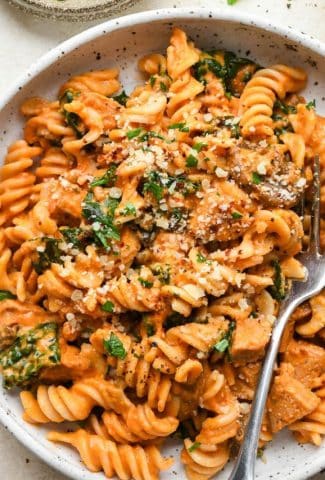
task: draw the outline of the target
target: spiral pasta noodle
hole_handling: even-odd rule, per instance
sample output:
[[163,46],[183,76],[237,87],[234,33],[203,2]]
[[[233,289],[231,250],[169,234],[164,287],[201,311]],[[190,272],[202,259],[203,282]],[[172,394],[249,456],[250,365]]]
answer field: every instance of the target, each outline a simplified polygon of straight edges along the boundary
[[69,433],[50,432],[48,436],[49,441],[61,442],[70,444],[78,450],[82,460],[90,471],[96,472],[102,470],[108,478],[112,477],[115,473],[121,479],[149,480],[158,478],[159,471],[164,470],[170,466],[171,462],[167,459],[163,459],[160,455],[158,449],[154,446],[145,447],[126,445],[117,445],[113,442],[88,433],[84,430],[78,430],[77,432]]
[[[23,418],[33,425],[60,424],[60,432],[50,432],[49,439],[75,446],[87,469],[123,479],[152,480],[172,464],[158,453],[166,440],[184,439],[181,461],[190,480],[209,480],[223,468],[242,442],[261,367],[281,304],[292,286],[292,279],[303,280],[307,273],[297,256],[309,242],[314,157],[319,156],[321,167],[321,204],[325,207],[325,121],[301,94],[308,78],[302,69],[281,64],[263,66],[229,51],[199,49],[181,28],[175,27],[165,52],[151,52],[136,61],[143,81],[131,89],[123,90],[117,68],[79,72],[66,79],[53,100],[35,96],[22,102],[20,111],[25,118],[23,137],[9,146],[0,174],[0,368],[5,388],[20,387]],[[325,434],[323,372],[325,365],[324,291],[300,306],[291,316],[284,334],[262,424],[259,446],[264,449],[280,430],[289,427],[298,441],[320,445]],[[84,424],[81,430],[63,433],[67,422]],[[325,246],[325,219],[321,218],[321,244]],[[304,218],[299,217],[302,197],[306,206]]]

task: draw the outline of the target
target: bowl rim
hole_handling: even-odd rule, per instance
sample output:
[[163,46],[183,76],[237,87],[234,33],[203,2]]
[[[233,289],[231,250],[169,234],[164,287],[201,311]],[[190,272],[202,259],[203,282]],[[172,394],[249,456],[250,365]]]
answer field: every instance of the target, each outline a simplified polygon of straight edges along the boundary
[[[313,52],[325,57],[325,43],[314,38],[306,33],[300,32],[290,27],[277,26],[258,15],[252,15],[228,8],[208,9],[204,7],[178,7],[147,10],[126,15],[108,20],[85,30],[61,43],[44,54],[35,62],[5,91],[0,96],[0,109],[4,108],[33,78],[78,47],[101,36],[124,28],[155,21],[184,19],[200,19],[204,21],[218,20],[238,23],[244,26],[255,27],[261,29],[297,43]],[[60,451],[56,454],[33,438],[29,431],[15,418],[10,416],[10,411],[0,404],[0,422],[27,448],[53,469],[75,480],[85,478],[80,476],[80,469],[72,464],[70,460],[60,455]],[[308,475],[318,474],[325,466],[325,460],[321,456],[309,467]],[[301,470],[297,475],[296,480],[306,480],[306,471]]]

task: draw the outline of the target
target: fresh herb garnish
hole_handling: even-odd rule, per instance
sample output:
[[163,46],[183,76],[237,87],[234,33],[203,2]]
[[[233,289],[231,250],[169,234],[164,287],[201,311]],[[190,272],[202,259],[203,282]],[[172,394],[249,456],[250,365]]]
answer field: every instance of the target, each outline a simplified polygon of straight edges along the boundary
[[163,284],[169,284],[170,280],[170,272],[171,268],[170,265],[155,265],[152,269],[153,274],[158,277],[159,281]]
[[41,239],[44,244],[44,250],[37,250],[38,256],[38,260],[32,263],[35,270],[39,275],[41,274],[50,267],[52,263],[62,264],[63,262],[61,257],[63,253],[59,248],[59,240],[55,238],[47,237],[42,237]]
[[156,77],[153,75],[151,75],[149,79],[150,86],[152,87],[154,86],[156,81]]
[[126,132],[126,135],[128,139],[132,139],[137,137],[142,133],[143,129],[141,128],[135,128],[137,129],[129,130],[130,131]]
[[196,167],[198,163],[198,160],[194,155],[190,154],[186,159],[186,166],[191,168],[192,167]]
[[207,262],[207,257],[206,257],[200,252],[198,252],[197,255],[196,259],[198,263],[203,263]]
[[203,142],[199,142],[195,143],[192,147],[192,149],[199,153],[203,148],[207,146],[207,144]]
[[92,181],[90,185],[91,188],[98,186],[112,187],[115,183],[117,179],[116,171],[117,167],[117,165],[115,164],[111,164],[103,176],[95,178],[96,179]]
[[160,84],[160,89],[162,92],[166,92],[167,91],[167,87],[165,83],[161,81]]
[[143,186],[143,192],[149,192],[155,197],[157,201],[160,201],[163,197],[164,188],[162,184],[161,183],[161,178],[158,171],[152,171],[148,173],[148,178],[146,181]]
[[252,183],[256,185],[259,185],[262,181],[261,177],[260,176],[257,172],[253,172],[252,175]]
[[168,126],[168,129],[176,129],[180,131],[181,132],[189,132],[189,128],[186,124],[185,122],[182,122],[178,123],[172,124]]
[[153,286],[153,282],[147,280],[142,278],[143,277],[139,277],[138,280],[141,285],[146,288],[151,288]]
[[285,114],[297,113],[297,111],[296,107],[292,105],[286,104],[278,99],[277,99],[274,104],[274,109],[278,109]]
[[[110,199],[106,202],[108,214],[104,213],[99,203],[94,201],[92,193],[88,193],[83,203],[82,215],[92,226],[92,232],[94,237],[95,243],[106,248],[109,248],[108,240],[120,240],[120,235],[119,231],[113,222],[112,210],[114,210],[118,203],[115,199]],[[111,203],[115,204],[113,209]]]
[[60,231],[64,237],[65,241],[69,244],[73,244],[73,247],[80,248],[81,246],[80,236],[82,232],[82,229],[77,227],[72,227],[74,228],[64,228],[60,229]]
[[52,367],[60,362],[60,351],[57,336],[58,325],[52,321],[51,323],[43,323],[22,333],[18,333],[17,337],[12,345],[0,353],[0,362],[4,383],[4,387],[8,389],[17,386],[29,386],[38,375],[41,369],[47,367]]
[[122,211],[121,209],[121,215],[126,216],[135,216],[136,214],[136,210],[135,206],[131,203],[127,203],[123,209]]
[[117,338],[119,337],[112,332],[111,331],[110,338],[103,341],[104,347],[107,353],[112,356],[124,360],[127,354],[127,353],[122,342],[119,338]]
[[271,262],[273,269],[274,267],[274,276],[273,285],[271,285],[268,289],[272,297],[278,301],[280,301],[284,299],[286,295],[285,280],[285,278],[282,272],[281,266],[278,260],[274,260]]
[[181,315],[181,314],[177,312],[173,312],[172,314],[168,316],[164,322],[164,326],[163,324],[165,330],[168,330],[175,327],[180,326],[193,321],[191,318],[185,317]]
[[67,125],[71,127],[73,130],[75,134],[78,139],[82,138],[83,134],[81,129],[80,128],[80,124],[81,120],[80,118],[76,113],[72,112],[68,112],[68,111],[64,109],[64,114]]
[[213,348],[217,351],[221,353],[228,351],[228,354],[232,343],[232,335],[235,328],[235,322],[230,322],[229,327],[227,331],[219,341],[215,344]]
[[202,445],[201,444],[201,443],[196,441],[188,448],[188,452],[192,453],[193,452]]
[[114,303],[108,300],[109,301],[106,301],[102,306],[101,304],[101,309],[106,312],[111,313],[115,312],[114,311]]
[[127,101],[129,98],[129,97],[124,90],[120,93],[121,94],[112,97],[113,99],[123,106],[125,106]]
[[164,140],[164,137],[158,133],[154,131],[147,131],[147,132],[140,136],[138,138],[139,141],[144,142],[149,140],[149,138],[158,138]]
[[147,334],[149,337],[154,335],[156,331],[155,326],[154,326],[146,315],[144,315],[143,318],[143,324]]
[[316,101],[314,98],[313,100],[309,102],[306,104],[306,108],[309,110],[317,108],[316,107]]
[[242,218],[243,215],[240,213],[236,211],[235,211],[231,213],[233,219],[238,219]]
[[14,299],[17,297],[9,291],[5,290],[0,290],[0,301],[2,301],[8,299]]

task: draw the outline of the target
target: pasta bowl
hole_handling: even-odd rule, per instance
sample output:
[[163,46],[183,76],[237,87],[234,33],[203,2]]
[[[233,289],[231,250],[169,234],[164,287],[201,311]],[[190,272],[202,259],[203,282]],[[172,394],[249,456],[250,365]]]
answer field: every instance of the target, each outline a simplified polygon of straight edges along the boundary
[[[121,71],[121,79],[126,91],[130,90],[143,78],[136,68],[138,59],[146,53],[164,51],[173,26],[183,27],[200,48],[208,49],[214,48],[230,50],[242,55],[248,55],[262,65],[285,63],[301,66],[308,72],[309,80],[305,93],[306,97],[316,99],[317,111],[325,113],[325,100],[322,83],[325,71],[325,46],[305,35],[272,25],[261,19],[249,17],[234,11],[211,11],[196,8],[163,10],[140,13],[109,21],[84,32],[67,41],[44,56],[0,99],[0,117],[1,125],[0,150],[2,159],[10,142],[21,136],[22,120],[19,115],[19,105],[26,98],[32,96],[54,97],[60,84],[72,74],[88,70],[118,66]],[[29,425],[21,419],[22,409],[17,394],[0,389],[0,420],[21,442],[51,466],[72,479],[81,480],[92,478],[96,480],[105,478],[102,473],[91,474],[80,462],[78,456],[68,448],[52,444],[46,440],[46,428]],[[297,445],[289,433],[282,432],[267,449],[264,455],[267,463],[257,460],[257,479],[287,478],[294,480],[303,480],[325,468],[325,445],[318,447]],[[182,466],[177,462],[180,446],[175,440],[164,446],[164,453],[175,457],[175,464],[170,470],[162,474],[162,479],[185,478]],[[217,476],[221,480],[228,478],[230,465]]]

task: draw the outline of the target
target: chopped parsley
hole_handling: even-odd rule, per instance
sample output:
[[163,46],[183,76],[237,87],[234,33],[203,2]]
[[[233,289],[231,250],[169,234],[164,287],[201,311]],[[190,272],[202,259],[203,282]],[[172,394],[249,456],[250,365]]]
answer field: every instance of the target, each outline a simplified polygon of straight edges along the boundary
[[90,187],[92,188],[98,186],[112,187],[115,183],[117,179],[116,171],[117,167],[117,165],[115,164],[111,164],[103,176],[99,177],[98,177],[93,181],[91,182]]
[[233,219],[239,219],[243,217],[244,216],[240,213],[236,211],[235,211],[231,213]]
[[171,194],[176,191],[181,193],[184,195],[188,195],[196,192],[199,188],[199,184],[194,182],[190,180],[184,175],[176,176],[171,176],[162,174],[156,170],[149,172],[146,180],[143,185],[143,193],[150,192],[154,196],[157,201],[160,201],[164,196],[166,190]]
[[215,344],[213,348],[217,351],[221,353],[223,353],[227,351],[229,352],[231,346],[232,340],[232,335],[235,328],[235,322],[230,322],[228,330],[219,341]]
[[253,172],[252,175],[252,182],[254,185],[258,185],[262,182],[262,178],[260,176],[257,172]]
[[314,98],[313,100],[309,102],[306,104],[306,108],[309,110],[317,108],[316,107],[316,101]]
[[191,168],[192,167],[196,167],[198,163],[198,160],[194,155],[190,154],[186,159],[186,166]]
[[188,452],[192,453],[193,452],[201,446],[201,443],[196,441],[188,448]]
[[154,86],[156,81],[156,77],[153,75],[151,75],[149,79],[149,83],[152,88]]
[[281,266],[278,260],[274,260],[271,262],[273,269],[274,267],[274,276],[273,285],[271,285],[268,289],[272,297],[278,301],[280,301],[284,299],[286,295],[285,280],[285,278],[282,272]]
[[66,90],[63,94],[60,99],[60,102],[61,104],[70,103],[74,100],[75,95],[72,91],[68,90]]
[[147,280],[142,278],[143,277],[139,277],[138,280],[141,285],[146,288],[152,288],[153,284],[153,282]]
[[129,97],[124,90],[120,93],[121,94],[112,97],[113,99],[123,106],[125,106],[127,101],[129,98]]
[[110,355],[117,358],[121,359],[125,359],[127,353],[122,342],[118,337],[118,336],[111,332],[110,337],[109,339],[104,339],[103,342],[105,351]]
[[182,122],[178,123],[172,124],[168,126],[168,129],[176,129],[180,131],[181,132],[189,132],[189,128],[186,124],[185,122]]
[[52,263],[62,264],[64,262],[61,258],[62,252],[59,247],[59,240],[55,238],[47,237],[42,237],[41,240],[45,245],[43,251],[37,250],[38,257],[37,261],[33,262],[33,266],[35,270],[39,275],[41,274],[50,267]]
[[106,312],[111,313],[115,312],[114,311],[114,303],[108,300],[109,301],[106,301],[102,306],[101,304],[101,309]]
[[126,132],[126,135],[128,139],[132,139],[137,137],[142,133],[143,129],[141,128],[135,128],[137,129],[129,130],[130,131]]
[[9,291],[5,290],[0,290],[0,301],[2,301],[8,299],[14,299],[17,297]]

